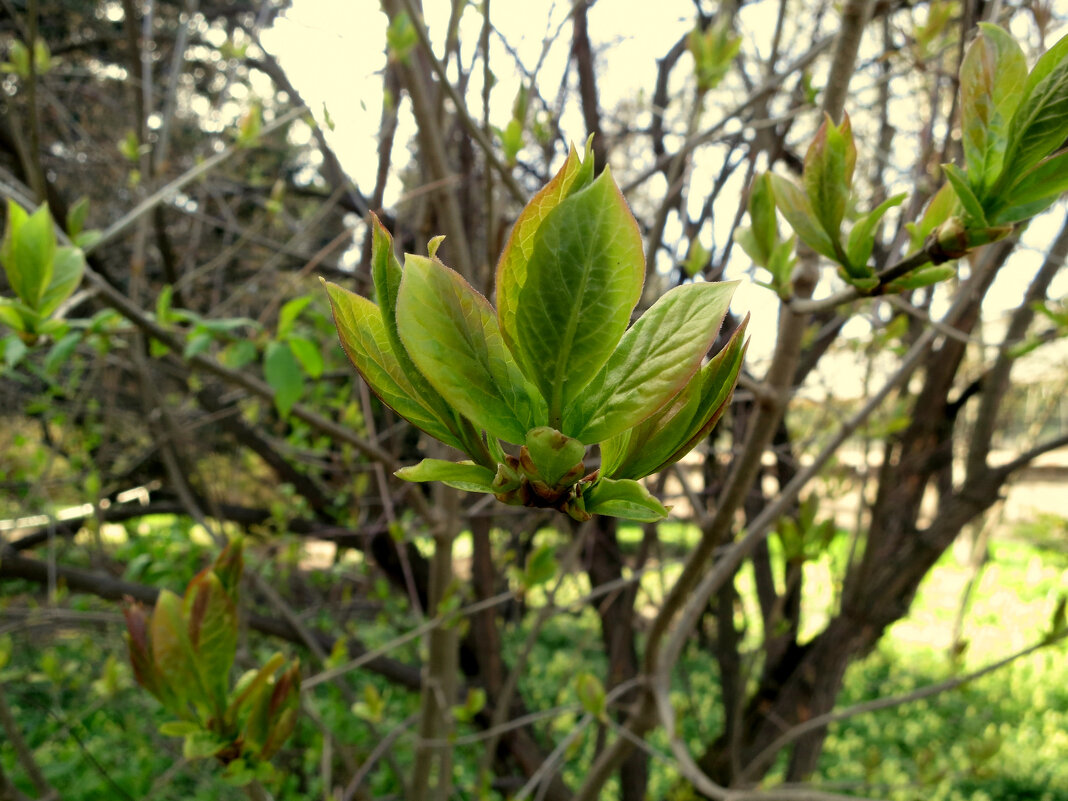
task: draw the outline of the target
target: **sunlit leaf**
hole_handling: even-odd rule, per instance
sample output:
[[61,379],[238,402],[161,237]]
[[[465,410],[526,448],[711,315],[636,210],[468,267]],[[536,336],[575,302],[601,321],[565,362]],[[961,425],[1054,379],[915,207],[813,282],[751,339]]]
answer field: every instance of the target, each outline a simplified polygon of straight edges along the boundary
[[803,175],[803,184],[814,214],[832,242],[837,241],[851,187],[856,158],[856,149],[852,136],[848,114],[840,126],[834,125],[829,116],[825,118],[806,154]]
[[588,185],[592,179],[594,166],[590,143],[587,143],[585,157],[581,160],[573,145],[564,164],[552,180],[529,201],[518,217],[500,257],[496,270],[496,301],[499,324],[506,345],[520,362],[520,366],[529,374],[529,370],[522,362],[522,355],[517,349],[516,303],[527,278],[527,266],[534,249],[535,235],[547,216],[567,197]]
[[1002,186],[1028,170],[1063,144],[1068,135],[1068,35],[1065,35],[1041,57],[1027,79],[1023,98],[1017,107],[1009,128],[1009,146],[1004,158],[1004,172],[996,187]]
[[653,522],[665,518],[669,510],[642,485],[635,481],[627,479],[615,480],[604,478],[583,493],[585,508],[588,513],[622,518],[642,522]]
[[431,385],[415,365],[402,342],[397,329],[396,312],[397,297],[402,275],[402,267],[394,252],[392,237],[376,216],[372,215],[372,275],[385,333],[397,362],[411,389],[411,396],[430,412],[450,434],[449,443],[468,451],[472,450],[459,444],[469,445],[478,439],[478,433],[469,422],[458,415]]
[[999,175],[1007,145],[1007,128],[1022,95],[1022,90],[1027,78],[1026,59],[1019,45],[1004,29],[990,23],[980,23],[981,32],[968,49],[960,68],[960,85],[962,141],[970,184],[980,198]]
[[748,317],[735,331],[723,349],[710,360],[670,403],[636,426],[601,443],[602,475],[611,478],[638,479],[660,471],[682,458],[707,436],[726,409],[734,390],[745,351],[744,335]]
[[553,486],[582,462],[585,452],[585,446],[577,440],[567,437],[558,431],[549,427],[539,427],[531,430],[526,435],[525,444],[538,473],[549,486]]
[[954,164],[949,163],[941,165],[945,174],[972,225],[981,226],[987,226],[986,216],[982,205],[969,184],[966,175]]
[[545,422],[544,406],[522,374],[503,342],[492,305],[458,274],[437,261],[408,254],[406,259],[397,302],[397,320],[400,337],[411,358],[430,383],[450,405],[492,435],[510,442],[521,442],[527,430]]
[[1060,196],[1068,190],[1068,149],[1040,162],[1025,173],[994,199],[990,212],[991,222],[995,224],[1007,224],[1030,218],[1052,205]]
[[817,219],[807,196],[804,191],[791,180],[772,174],[771,179],[776,204],[800,239],[813,250],[833,260],[837,258],[834,244]]
[[674,397],[696,372],[714,340],[738,282],[689,284],[674,288],[661,297],[626,333],[608,361],[580,398],[565,411],[564,433],[586,443],[599,442],[636,425]]
[[856,277],[866,277],[872,272],[867,263],[874,245],[874,232],[879,222],[888,210],[902,203],[907,193],[901,193],[886,200],[862,218],[853,226],[848,239],[846,250],[849,263],[848,267],[850,274]]
[[373,392],[386,404],[407,420],[432,436],[460,450],[461,445],[435,413],[419,400],[387,335],[380,308],[367,299],[331,283],[325,283],[340,341],[350,361],[362,375]]
[[448,486],[467,491],[489,493],[496,492],[493,487],[494,471],[469,461],[455,462],[428,458],[415,465],[399,469],[394,475],[404,480],[414,482],[440,481]]
[[585,386],[605,363],[628,325],[631,311],[640,297],[645,271],[640,232],[608,169],[591,185],[561,202],[546,218],[537,231],[524,285],[519,292],[516,308],[518,350],[532,377],[548,404],[550,425],[559,428],[564,409],[580,396]]

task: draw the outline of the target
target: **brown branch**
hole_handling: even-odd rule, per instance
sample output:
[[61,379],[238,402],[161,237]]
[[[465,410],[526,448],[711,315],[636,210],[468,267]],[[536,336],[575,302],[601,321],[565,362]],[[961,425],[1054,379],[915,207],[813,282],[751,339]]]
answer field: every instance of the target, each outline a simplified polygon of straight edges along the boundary
[[593,135],[593,148],[595,171],[599,173],[607,165],[607,154],[605,138],[603,134],[598,99],[596,74],[593,62],[593,55],[588,30],[588,16],[589,0],[576,0],[572,11],[573,25],[572,55],[577,67],[582,111],[588,136]]

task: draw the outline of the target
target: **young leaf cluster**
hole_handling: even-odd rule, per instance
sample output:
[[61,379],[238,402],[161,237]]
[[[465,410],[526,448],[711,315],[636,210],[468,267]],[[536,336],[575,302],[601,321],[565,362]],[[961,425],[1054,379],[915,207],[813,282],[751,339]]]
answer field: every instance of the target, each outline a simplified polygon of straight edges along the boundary
[[242,782],[270,772],[269,760],[294,730],[299,708],[300,677],[298,660],[287,666],[281,653],[274,654],[259,670],[250,670],[231,687],[230,674],[234,661],[238,636],[238,589],[243,566],[243,545],[239,539],[226,547],[213,564],[193,578],[182,597],[163,589],[150,616],[141,605],[129,604],[124,610],[127,626],[126,635],[134,677],[177,719],[162,725],[161,734],[183,737],[185,758],[214,757],[227,766],[229,778]]
[[[573,147],[562,169],[521,212],[497,266],[497,308],[435,256],[436,241],[428,257],[407,254],[402,268],[386,230],[374,220],[372,258],[377,304],[330,283],[326,285],[343,349],[379,398],[420,429],[471,457],[461,463],[430,459],[397,472],[406,481],[439,481],[464,490],[491,493],[506,503],[558,509],[581,521],[599,513],[639,520],[657,520],[668,511],[636,481],[680,459],[712,428],[730,400],[743,356],[742,325],[722,352],[703,366],[736,285],[729,283],[690,283],[669,291],[628,328],[643,287],[645,266],[638,226],[608,170],[595,179],[589,145],[582,159]],[[586,448],[600,443],[603,460],[599,471],[586,468]]]
[[[9,200],[6,229],[0,245],[0,263],[17,298],[0,298],[0,321],[15,330],[24,341],[31,344],[41,335],[58,331],[63,324],[49,318],[80,284],[85,265],[84,254],[77,246],[58,246],[49,208],[46,203],[30,214],[14,201]],[[84,204],[72,209],[72,219],[68,221],[72,236],[77,241],[84,219]]]
[[[941,264],[1007,235],[1014,225],[1044,211],[1068,189],[1068,37],[1063,38],[1044,54],[1028,74],[1023,50],[1007,32],[994,24],[980,23],[980,34],[965,53],[960,72],[961,123],[965,169],[953,164],[942,165],[948,182],[935,194],[919,224],[907,224],[914,252],[923,252],[932,264],[897,277],[885,287],[892,291],[914,289],[946,279],[955,271]],[[758,179],[750,196],[751,228],[741,230],[738,241],[753,261],[772,272],[772,288],[786,298],[792,264],[783,254],[763,181],[768,181],[776,205],[803,243],[839,265],[842,278],[862,292],[871,292],[881,285],[868,261],[873,250],[875,230],[884,213],[904,200],[904,194],[891,197],[855,221],[846,238],[840,230],[847,209],[853,207],[852,180],[857,155],[848,115],[839,126],[826,118],[806,153],[801,184],[776,175]]]
[[[804,160],[801,185],[777,175],[770,175],[770,184],[775,203],[801,240],[813,250],[839,265],[842,278],[859,289],[868,291],[879,283],[872,268],[868,263],[874,244],[874,235],[879,222],[888,210],[901,203],[906,195],[900,194],[889,198],[855,221],[846,237],[841,229],[847,210],[855,205],[852,185],[857,153],[849,118],[847,114],[838,126],[827,116],[809,147]],[[764,234],[763,247],[773,246],[774,241]]]
[[1062,38],[1039,59],[1028,74],[1024,53],[1011,35],[997,25],[980,23],[981,32],[967,50],[960,69],[961,129],[966,171],[950,163],[943,167],[960,203],[966,229],[995,229],[1023,221],[1046,209],[1068,189],[1068,108],[1068,36]]

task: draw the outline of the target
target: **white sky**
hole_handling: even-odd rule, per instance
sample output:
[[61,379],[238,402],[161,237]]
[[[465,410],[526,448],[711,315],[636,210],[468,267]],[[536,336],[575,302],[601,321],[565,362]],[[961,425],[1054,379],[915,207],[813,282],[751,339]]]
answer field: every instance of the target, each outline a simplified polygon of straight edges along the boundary
[[[295,85],[321,121],[324,103],[336,128],[326,135],[348,172],[366,193],[373,187],[382,97],[383,46],[387,20],[377,0],[294,0],[293,7],[262,38],[265,46],[279,57]],[[612,43],[598,54],[602,110],[652,91],[657,59],[693,25],[693,0],[661,0],[640,4],[627,0],[600,0],[590,12],[590,28],[595,44]],[[545,37],[556,32],[571,4],[565,0],[492,0],[492,22],[527,65],[537,60]],[[1025,246],[1006,268],[990,296],[987,311],[998,315],[1012,309],[1021,300],[1027,279],[1035,273],[1042,253],[1064,220],[1065,205],[1063,201],[1034,222],[1025,236]],[[768,355],[773,345],[777,303],[770,292],[746,281],[739,289],[731,308],[738,313],[752,312],[750,362]],[[491,124],[506,125],[521,76],[508,73],[513,62],[497,38],[490,53],[497,80],[491,99]],[[570,30],[566,28],[546,58],[538,78],[546,98],[554,97],[568,54]],[[767,52],[772,26],[756,3],[741,17],[741,31],[748,47]],[[463,63],[471,63],[471,49],[478,40],[482,17],[471,8],[461,17],[460,40],[465,46]],[[449,2],[424,0],[430,36],[439,44],[446,26]],[[572,103],[560,122],[566,137],[581,144],[586,134],[577,103]],[[394,147],[395,164],[402,165],[407,145],[416,134],[407,114],[403,114]],[[1068,293],[1068,274],[1062,272],[1051,293],[1054,298]],[[738,247],[731,269],[741,276],[749,265]],[[1068,0],[1054,0],[1053,7],[1060,19],[1068,18]],[[857,319],[846,332],[863,337],[867,325]],[[472,91],[481,92],[481,67],[472,76]],[[714,165],[697,163],[695,170],[719,171],[718,159]],[[1027,37],[1026,22],[1021,20],[1012,32]],[[1064,24],[1047,38],[1047,46],[1066,30]],[[717,227],[717,242],[725,241],[727,231]],[[820,295],[831,292],[828,282],[821,282]],[[727,188],[725,194],[740,194],[741,186]],[[716,226],[730,225],[721,214]],[[397,198],[387,194],[387,205]]]

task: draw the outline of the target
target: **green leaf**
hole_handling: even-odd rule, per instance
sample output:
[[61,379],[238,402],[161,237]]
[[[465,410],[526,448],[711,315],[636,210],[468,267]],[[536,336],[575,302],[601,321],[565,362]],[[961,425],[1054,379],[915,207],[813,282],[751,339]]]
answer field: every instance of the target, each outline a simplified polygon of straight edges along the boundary
[[387,334],[381,310],[369,300],[331,283],[323,282],[329,298],[340,341],[350,361],[360,373],[371,389],[381,400],[414,425],[443,442],[459,449],[463,446],[433,411],[420,401]]
[[652,522],[666,518],[668,511],[647,489],[636,481],[628,479],[616,480],[603,478],[582,493],[587,513],[623,518],[640,522]]
[[61,366],[65,364],[77,346],[82,340],[83,334],[79,330],[67,334],[54,343],[43,363],[44,371],[50,375],[55,375]]
[[688,284],[674,288],[661,297],[626,333],[613,354],[583,395],[565,413],[564,433],[588,444],[602,441],[639,423],[676,395],[697,371],[703,357],[711,347],[738,282]]
[[1022,90],[1027,78],[1026,60],[1022,50],[1011,35],[997,25],[980,23],[981,32],[968,49],[960,68],[960,89],[963,147],[970,185],[980,198],[986,198],[986,191],[994,182],[1000,173],[1008,142],[1007,131],[1010,120],[1022,96]]
[[912,250],[917,251],[923,248],[926,240],[935,230],[953,214],[958,205],[957,196],[951,184],[946,182],[935,194],[931,199],[919,224],[914,225],[908,224]]
[[319,378],[322,374],[324,367],[324,361],[318,345],[310,340],[302,337],[290,336],[287,341],[290,348],[306,374],[313,379]]
[[803,184],[813,211],[832,243],[837,242],[850,191],[856,159],[856,149],[853,140],[849,118],[847,114],[840,126],[835,126],[828,115],[825,118],[806,154],[803,173]]
[[995,188],[1002,186],[1028,170],[1059,147],[1068,137],[1068,36],[1064,36],[1041,57],[1027,79],[1023,94],[1009,127],[1009,146],[1004,158],[1005,169]]
[[189,638],[203,685],[209,692],[217,715],[223,715],[229,683],[229,674],[234,661],[238,632],[237,610],[232,598],[214,571],[209,567],[196,576],[188,587],[183,603],[183,611],[188,620]]
[[89,209],[90,204],[88,196],[81,196],[72,206],[69,210],[67,216],[67,233],[73,239],[83,232]]
[[552,180],[531,199],[518,216],[496,267],[496,298],[499,326],[506,345],[519,361],[521,367],[528,376],[532,373],[524,363],[517,345],[516,305],[520,292],[526,284],[528,264],[534,249],[536,233],[546,218],[564,199],[588,185],[592,179],[594,163],[591,154],[591,143],[587,143],[585,158],[580,159],[573,145],[564,164]]
[[286,344],[278,342],[270,342],[266,348],[263,367],[265,379],[274,391],[274,401],[280,417],[287,417],[293,405],[299,400],[304,390],[304,378],[299,366],[290,349]]
[[396,476],[409,482],[420,482],[439,481],[451,487],[472,492],[495,493],[492,485],[495,474],[492,470],[469,461],[455,462],[428,458],[413,466],[403,468],[395,472]]
[[756,178],[749,196],[748,210],[751,222],[751,229],[756,247],[763,257],[761,264],[766,266],[778,242],[778,233],[775,206],[775,198],[770,174],[766,172]]
[[202,731],[201,726],[197,723],[191,721],[177,720],[172,721],[167,721],[159,725],[158,730],[161,735],[175,737],[184,737]]
[[600,473],[607,478],[624,479],[638,479],[658,472],[682,458],[710,433],[728,406],[734,390],[746,349],[744,334],[748,321],[747,317],[718,354],[710,360],[670,403],[638,425],[601,443],[602,464]]
[[556,486],[561,479],[583,461],[585,454],[585,446],[577,440],[568,437],[550,427],[538,427],[527,432],[525,443],[528,452],[539,475],[551,487]]
[[19,301],[11,298],[0,297],[0,322],[19,332],[31,332],[36,330],[36,325],[39,319],[39,315]]
[[776,204],[800,239],[813,250],[830,259],[836,260],[837,256],[833,242],[821,226],[804,191],[791,180],[772,174],[771,179]]
[[519,355],[548,404],[550,425],[559,428],[565,409],[570,406],[601,367],[605,364],[627,327],[633,309],[641,294],[645,273],[640,231],[608,169],[588,187],[562,201],[546,218],[537,231],[525,281],[516,301],[517,344]]
[[530,589],[545,583],[555,577],[558,567],[553,548],[547,544],[543,544],[528,555],[525,568],[523,573],[524,589]]
[[451,406],[492,435],[513,443],[522,441],[527,430],[545,422],[544,406],[522,374],[503,342],[494,311],[487,300],[454,271],[437,261],[408,254],[406,258],[397,304],[397,321],[400,337],[413,361],[430,383]]
[[6,271],[9,283],[16,294],[29,308],[37,310],[52,277],[56,245],[51,216],[47,204],[41,206],[30,216],[14,201],[9,200],[7,229],[0,250],[0,261]]
[[588,672],[580,672],[575,679],[575,690],[580,703],[585,711],[589,714],[599,718],[605,715],[606,696],[602,683],[597,677]]
[[971,188],[965,175],[955,164],[948,163],[942,165],[943,170],[964,210],[970,226],[986,227],[988,224],[983,207]]
[[39,313],[43,316],[51,315],[75,290],[81,282],[85,267],[85,260],[83,252],[76,248],[64,246],[57,249],[54,257],[52,277],[50,283],[42,295],[38,309]]
[[888,210],[902,203],[907,193],[901,193],[886,200],[870,212],[855,224],[850,233],[846,249],[849,263],[847,270],[855,277],[869,277],[873,272],[867,264],[874,245],[874,231],[879,222]]
[[243,709],[253,704],[259,695],[264,691],[274,674],[286,662],[283,653],[275,652],[259,670],[246,672],[238,681],[229,697],[229,701],[224,720],[228,726],[234,725]]
[[214,339],[211,333],[201,326],[196,326],[190,333],[187,338],[186,344],[183,350],[183,358],[187,359],[204,352],[209,349]]
[[312,299],[311,295],[304,295],[287,301],[282,307],[279,312],[277,331],[277,338],[280,340],[284,339],[291,333],[296,320],[300,314],[308,305]]
[[1068,190],[1068,149],[1040,162],[1020,177],[1007,189],[995,198],[990,211],[990,221],[998,225],[1016,222],[1027,219],[1044,210]]
[[917,289],[952,278],[957,272],[953,266],[940,265],[916,270],[890,283],[890,287],[898,291]]
[[411,395],[439,421],[439,427],[449,432],[450,439],[442,440],[470,453],[477,449],[478,435],[472,424],[451,408],[415,365],[400,339],[396,319],[396,303],[402,276],[402,269],[394,251],[392,237],[376,216],[372,215],[372,275],[385,332],[398,363],[411,389]]
[[212,757],[228,745],[227,742],[214,733],[206,730],[197,730],[186,735],[183,744],[183,759],[190,760]]
[[203,692],[182,610],[182,600],[170,590],[161,590],[149,625],[148,636],[152,652],[152,660],[161,682],[174,697],[177,707],[169,711],[184,716],[187,712],[186,703],[203,698]]

